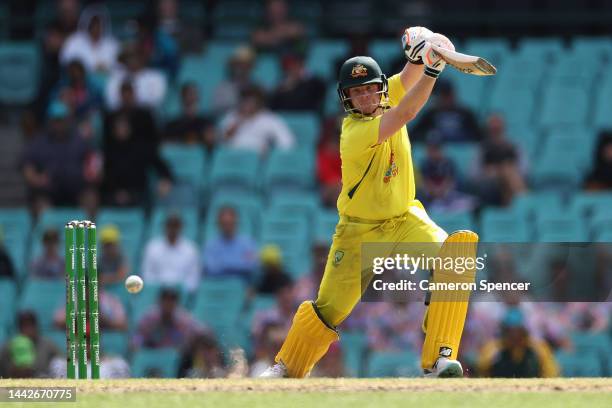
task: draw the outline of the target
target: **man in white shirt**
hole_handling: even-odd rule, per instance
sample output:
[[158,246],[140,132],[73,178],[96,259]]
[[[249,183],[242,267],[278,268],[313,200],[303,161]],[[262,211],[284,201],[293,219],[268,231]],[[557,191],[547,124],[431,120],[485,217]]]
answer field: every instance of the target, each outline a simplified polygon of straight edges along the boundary
[[251,87],[242,91],[239,104],[237,110],[230,112],[222,121],[220,125],[223,142],[234,148],[251,150],[264,155],[272,146],[286,150],[292,148],[295,143],[295,138],[292,132],[278,115],[266,109],[264,105],[264,95],[262,89],[255,87]]
[[82,14],[79,23],[78,30],[67,38],[60,52],[60,61],[65,65],[74,60],[80,60],[89,72],[99,71],[104,72],[108,72],[113,68],[116,63],[118,51],[118,43],[110,33],[110,24],[106,9],[99,6],[89,6]]
[[180,216],[171,213],[166,220],[165,229],[165,236],[153,238],[146,246],[143,259],[142,272],[144,281],[168,286],[182,285],[187,292],[192,293],[196,290],[200,280],[200,269],[198,253],[195,243],[181,236],[182,224]]

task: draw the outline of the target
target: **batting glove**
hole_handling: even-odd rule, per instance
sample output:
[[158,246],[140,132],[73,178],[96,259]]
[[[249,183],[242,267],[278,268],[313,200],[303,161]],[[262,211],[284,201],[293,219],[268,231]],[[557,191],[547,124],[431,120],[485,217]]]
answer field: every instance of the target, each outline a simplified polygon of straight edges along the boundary
[[422,59],[422,51],[426,42],[434,33],[430,30],[424,27],[417,26],[406,29],[404,34],[402,37],[402,44],[404,52],[408,61],[414,64],[423,64]]
[[425,44],[422,51],[422,60],[425,65],[424,74],[436,79],[446,66],[446,62],[442,58],[431,46],[432,43],[442,48],[449,49],[454,51],[455,47],[449,39],[443,35],[438,33],[434,33]]

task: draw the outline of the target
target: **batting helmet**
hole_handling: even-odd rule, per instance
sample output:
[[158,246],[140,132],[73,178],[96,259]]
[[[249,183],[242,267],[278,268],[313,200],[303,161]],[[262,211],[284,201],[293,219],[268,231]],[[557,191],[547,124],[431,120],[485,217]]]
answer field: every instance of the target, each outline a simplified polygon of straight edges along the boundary
[[356,56],[345,61],[340,68],[338,84],[338,94],[345,111],[350,114],[358,114],[366,116],[353,107],[351,100],[346,91],[350,88],[370,84],[381,84],[379,92],[383,97],[378,105],[384,109],[388,107],[388,83],[386,78],[377,62],[373,58],[366,56]]

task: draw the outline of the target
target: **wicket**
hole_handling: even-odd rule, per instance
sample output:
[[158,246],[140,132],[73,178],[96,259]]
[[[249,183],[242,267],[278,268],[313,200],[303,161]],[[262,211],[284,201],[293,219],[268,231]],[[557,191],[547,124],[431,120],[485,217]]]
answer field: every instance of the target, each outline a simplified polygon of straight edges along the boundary
[[[74,220],[67,223],[65,227],[65,261],[66,297],[66,324],[67,378],[87,379],[87,363],[88,359],[87,340],[87,309],[89,309],[89,352],[91,363],[91,379],[100,379],[100,347],[98,281],[97,270],[97,239],[95,223],[86,220],[80,221]],[[86,301],[89,292],[89,302]]]

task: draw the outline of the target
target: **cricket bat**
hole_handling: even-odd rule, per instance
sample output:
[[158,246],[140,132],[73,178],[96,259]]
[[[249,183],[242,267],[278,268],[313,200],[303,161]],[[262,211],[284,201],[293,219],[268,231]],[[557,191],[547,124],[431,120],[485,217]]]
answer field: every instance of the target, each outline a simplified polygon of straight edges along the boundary
[[432,43],[432,49],[442,57],[446,63],[452,66],[463,73],[481,76],[488,75],[495,75],[498,69],[482,57],[474,56],[461,53],[452,50],[446,49]]

